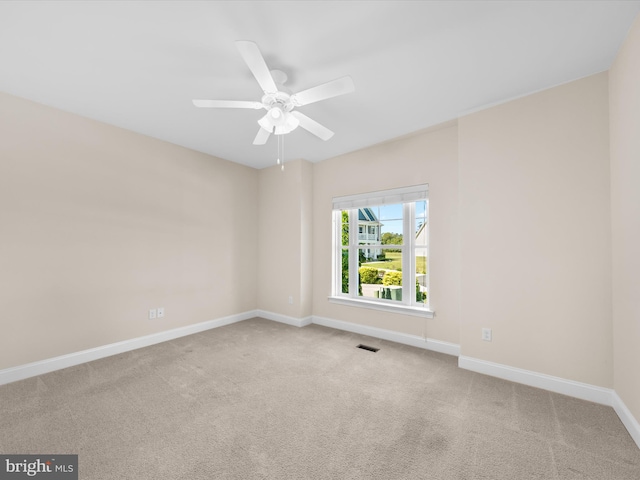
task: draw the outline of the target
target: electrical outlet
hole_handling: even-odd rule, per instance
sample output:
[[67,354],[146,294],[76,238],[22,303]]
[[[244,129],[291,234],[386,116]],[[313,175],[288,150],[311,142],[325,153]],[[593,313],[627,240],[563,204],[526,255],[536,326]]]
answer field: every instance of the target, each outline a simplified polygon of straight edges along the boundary
[[291,305],[293,305],[293,296],[289,296],[288,299],[288,303]]
[[150,309],[149,312],[149,319],[156,319],[157,315],[157,313],[156,309]]
[[157,318],[163,318],[164,316],[164,307],[161,307],[157,308]]
[[482,340],[487,341],[492,341],[492,330],[489,328],[482,328]]

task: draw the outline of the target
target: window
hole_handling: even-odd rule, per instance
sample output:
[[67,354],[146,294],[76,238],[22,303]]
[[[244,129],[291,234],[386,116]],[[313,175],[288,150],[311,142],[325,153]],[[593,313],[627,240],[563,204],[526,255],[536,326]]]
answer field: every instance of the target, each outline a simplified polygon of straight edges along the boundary
[[433,316],[429,307],[428,258],[428,185],[417,186],[351,196],[333,198],[333,219],[334,251],[332,301],[389,310],[400,310],[413,314]]

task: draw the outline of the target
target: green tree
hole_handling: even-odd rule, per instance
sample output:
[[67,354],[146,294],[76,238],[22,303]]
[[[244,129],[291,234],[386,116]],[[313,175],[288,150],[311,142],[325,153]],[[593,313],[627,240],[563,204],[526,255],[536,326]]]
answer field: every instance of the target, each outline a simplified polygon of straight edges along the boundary
[[[384,232],[381,237],[381,244],[386,245],[403,245],[403,235],[398,233],[390,232]],[[399,249],[386,249],[383,251],[390,252],[399,252]]]
[[344,210],[341,212],[342,230],[342,245],[344,246],[348,246],[349,244],[349,218],[348,211]]
[[402,245],[403,243],[403,235],[401,234],[390,232],[385,232],[384,234],[383,232],[381,239],[381,243],[384,245]]
[[[349,293],[349,259],[348,250],[342,248],[342,293]],[[341,213],[341,220],[342,224],[341,235],[342,246],[349,246],[349,218],[348,211],[344,210]]]
[[[343,248],[342,251],[342,293],[349,293],[349,255],[348,250]],[[341,241],[343,247],[349,245],[349,215],[348,210],[343,210],[341,213]],[[362,250],[359,250],[358,266],[360,266],[365,260]],[[359,287],[358,285],[359,294],[362,295],[362,291],[360,283],[358,281]]]
[[348,250],[343,249],[342,252],[342,293],[349,293],[348,286],[349,288],[349,269]]

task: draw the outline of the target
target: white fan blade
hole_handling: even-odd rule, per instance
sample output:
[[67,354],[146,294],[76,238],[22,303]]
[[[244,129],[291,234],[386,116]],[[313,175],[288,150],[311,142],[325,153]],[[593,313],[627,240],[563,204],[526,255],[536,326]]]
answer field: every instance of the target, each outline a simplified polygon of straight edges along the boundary
[[265,93],[276,93],[278,90],[258,46],[254,42],[248,41],[236,41],[236,45],[241,55],[259,84],[262,89]]
[[240,101],[218,100],[208,100],[194,99],[193,103],[196,107],[209,108],[236,108],[255,109],[259,109],[263,108],[263,104],[259,102],[253,101]]
[[253,142],[254,145],[263,145],[266,143],[270,136],[270,132],[261,127],[260,128]]
[[291,114],[292,115],[299,120],[301,127],[325,141],[329,140],[334,134],[332,131],[298,111],[292,111]]
[[301,106],[306,105],[330,98],[353,92],[355,88],[352,78],[349,76],[345,76],[340,78],[311,88],[295,94],[290,98],[296,106]]

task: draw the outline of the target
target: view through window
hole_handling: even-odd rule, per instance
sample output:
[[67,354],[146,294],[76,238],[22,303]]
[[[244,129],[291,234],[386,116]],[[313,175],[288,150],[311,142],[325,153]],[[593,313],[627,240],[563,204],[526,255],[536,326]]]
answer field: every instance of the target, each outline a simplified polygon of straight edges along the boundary
[[[335,236],[334,295],[383,303],[413,306],[428,306],[428,187],[424,186],[414,187],[334,199],[334,232]],[[346,206],[351,208],[335,208]]]

